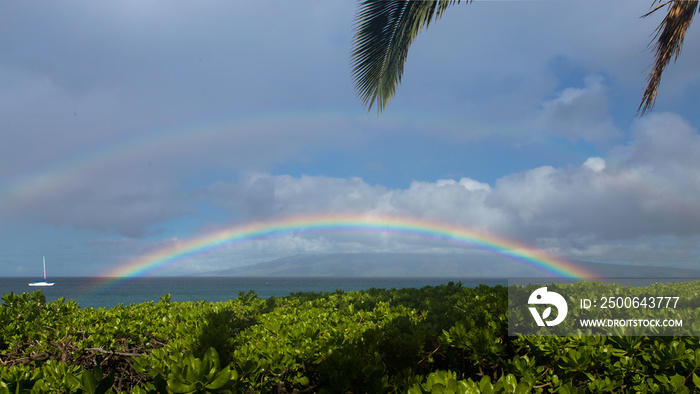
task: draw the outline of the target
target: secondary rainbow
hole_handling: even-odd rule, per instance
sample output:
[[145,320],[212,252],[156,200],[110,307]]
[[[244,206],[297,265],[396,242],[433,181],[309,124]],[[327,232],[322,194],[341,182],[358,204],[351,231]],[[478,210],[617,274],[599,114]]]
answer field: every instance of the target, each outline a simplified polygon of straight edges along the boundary
[[104,176],[100,171],[122,165],[126,157],[131,162],[141,162],[148,163],[153,156],[160,160],[171,160],[173,156],[180,160],[198,144],[220,146],[227,143],[235,136],[242,138],[268,133],[273,134],[292,128],[310,130],[329,129],[341,124],[350,124],[361,121],[356,113],[329,109],[322,111],[288,111],[266,112],[230,117],[216,117],[197,119],[188,123],[161,125],[136,131],[129,130],[113,140],[107,139],[95,144],[75,145],[70,152],[56,152],[56,157],[29,157],[6,168],[0,168],[0,206],[9,211],[24,208],[38,197],[54,195],[56,190],[63,190],[73,185],[82,185],[92,176]]
[[285,236],[318,233],[357,232],[366,233],[370,232],[398,234],[403,236],[430,239],[475,249],[483,250],[519,261],[544,273],[555,277],[580,279],[595,278],[594,274],[575,264],[512,240],[449,223],[401,216],[353,214],[318,214],[297,216],[274,220],[251,222],[233,226],[227,229],[181,243],[135,259],[104,274],[105,279],[117,281],[121,278],[130,278],[148,276],[157,271],[194,257],[251,241]]

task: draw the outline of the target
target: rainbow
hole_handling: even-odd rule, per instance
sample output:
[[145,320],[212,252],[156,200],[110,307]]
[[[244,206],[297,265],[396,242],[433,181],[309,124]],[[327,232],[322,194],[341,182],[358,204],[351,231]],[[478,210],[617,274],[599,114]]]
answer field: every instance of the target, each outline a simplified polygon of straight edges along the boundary
[[[154,156],[159,161],[181,161],[181,156],[192,151],[193,146],[224,146],[233,139],[246,139],[252,136],[284,134],[289,136],[289,130],[305,130],[305,133],[312,132],[319,136],[326,136],[329,129],[362,127],[367,120],[366,113],[361,110],[353,111],[331,108],[316,110],[266,111],[249,114],[211,116],[177,124],[163,124],[144,126],[135,130],[126,130],[115,137],[106,136],[98,137],[96,142],[73,146],[68,151],[56,152],[51,156],[32,156],[8,166],[0,167],[0,211],[11,212],[28,208],[42,198],[85,184],[85,180],[94,177],[102,177],[105,169],[122,167],[125,163],[149,163]],[[465,119],[446,119],[442,117],[427,118],[427,114],[407,113],[381,120],[380,126],[391,130],[395,129],[397,124],[423,122],[430,121],[431,128],[454,129],[464,130]],[[371,121],[376,128],[377,119]]]
[[575,264],[509,239],[476,231],[465,227],[445,222],[428,220],[402,216],[397,216],[366,214],[308,214],[304,215],[271,220],[244,223],[197,238],[191,239],[140,257],[107,272],[103,276],[105,281],[117,281],[129,278],[148,276],[162,269],[203,254],[253,241],[299,234],[339,232],[388,233],[434,240],[498,254],[521,262],[546,274],[562,278],[585,279],[595,278],[596,275]]
[[254,135],[271,134],[301,126],[306,130],[325,130],[335,125],[362,122],[361,113],[327,109],[323,111],[289,111],[265,112],[229,117],[216,117],[200,119],[187,123],[162,125],[129,132],[112,139],[104,137],[100,142],[73,147],[71,151],[57,152],[54,157],[41,158],[33,156],[5,168],[0,168],[0,207],[8,212],[27,207],[43,196],[54,195],[56,191],[69,189],[74,186],[84,184],[86,178],[101,175],[105,168],[122,166],[125,161],[148,163],[154,155],[159,161],[164,156],[178,157],[181,152],[191,151],[193,146],[221,145],[234,138],[245,138]]

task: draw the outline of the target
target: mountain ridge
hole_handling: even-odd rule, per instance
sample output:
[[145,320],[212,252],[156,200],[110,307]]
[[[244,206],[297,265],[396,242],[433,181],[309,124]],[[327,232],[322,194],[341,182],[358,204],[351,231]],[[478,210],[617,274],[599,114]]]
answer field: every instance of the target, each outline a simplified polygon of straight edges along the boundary
[[[210,272],[203,275],[224,276],[318,277],[322,276],[333,277],[448,277],[452,276],[482,278],[554,277],[554,275],[529,266],[520,261],[499,259],[487,256],[476,259],[466,254],[389,253],[320,253],[318,254],[299,254],[235,268]],[[643,265],[625,265],[576,261],[575,264],[598,277],[605,278],[700,278],[700,270]]]

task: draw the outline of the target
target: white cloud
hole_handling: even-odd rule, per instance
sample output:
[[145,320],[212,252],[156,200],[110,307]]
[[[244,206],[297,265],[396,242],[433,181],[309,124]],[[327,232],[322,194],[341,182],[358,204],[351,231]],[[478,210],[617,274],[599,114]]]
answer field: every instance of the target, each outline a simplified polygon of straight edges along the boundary
[[544,128],[553,134],[572,140],[580,139],[591,142],[620,138],[623,134],[614,125],[609,113],[610,106],[607,93],[608,88],[604,85],[601,76],[590,76],[585,79],[585,86],[581,88],[567,88],[560,92],[557,98],[544,102],[542,111],[537,122]]
[[[700,143],[697,130],[691,127],[689,123],[677,114],[657,112],[636,121],[632,126],[632,140],[627,146],[619,147],[614,150],[611,159],[641,168],[646,168],[665,176],[674,175],[673,181],[681,183],[686,176],[690,177],[691,181],[698,178],[692,175],[698,173],[692,169],[700,164],[700,157],[697,153],[700,148]],[[661,174],[660,172],[679,172],[675,174]]]
[[605,160],[599,157],[591,157],[584,162],[584,167],[588,168],[593,171],[596,172],[600,172],[604,170],[606,166],[605,164]]
[[247,217],[264,217],[315,212],[328,212],[349,211],[360,212],[375,209],[387,192],[386,188],[382,186],[373,186],[366,183],[359,178],[338,178],[322,176],[308,176],[294,177],[287,175],[258,174],[246,175],[241,182],[234,184],[222,182],[217,182],[208,188],[209,197],[216,204],[241,212]]
[[[699,163],[700,136],[678,116],[659,113],[640,120],[635,127],[635,141],[613,150],[608,158],[592,157],[580,165],[557,168],[544,166],[508,175],[497,180],[493,186],[469,178],[438,180],[434,182],[414,182],[406,189],[392,189],[377,185],[370,185],[359,178],[336,178],[320,176],[254,175],[237,184],[215,184],[209,190],[212,200],[252,217],[311,212],[341,212],[354,211],[401,214],[455,223],[476,229],[504,235],[579,258],[603,258],[604,250],[622,259],[624,248],[628,248],[632,256],[642,253],[640,247],[658,242],[667,246],[670,238],[687,245],[684,240],[700,237],[700,177],[695,174]],[[688,248],[673,255],[692,256],[697,252]],[[668,247],[659,247],[658,257]]]

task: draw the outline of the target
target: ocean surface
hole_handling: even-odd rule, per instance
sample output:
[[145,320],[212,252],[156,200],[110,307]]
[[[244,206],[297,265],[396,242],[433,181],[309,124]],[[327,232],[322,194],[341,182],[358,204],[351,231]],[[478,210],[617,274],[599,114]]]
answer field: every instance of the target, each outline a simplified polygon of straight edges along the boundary
[[62,298],[76,300],[83,308],[109,308],[122,304],[141,303],[151,301],[157,301],[166,294],[171,294],[171,301],[205,301],[218,302],[237,298],[240,292],[248,293],[252,289],[259,298],[280,297],[299,292],[333,292],[337,290],[352,291],[374,288],[416,288],[446,284],[450,282],[461,282],[464,287],[476,287],[482,284],[491,285],[507,285],[506,279],[435,278],[347,278],[325,277],[290,277],[286,278],[274,277],[263,278],[259,277],[157,277],[122,279],[115,279],[76,277],[56,277],[52,279],[56,284],[51,287],[29,287],[28,283],[37,279],[32,278],[8,277],[0,279],[0,294],[12,292],[16,294],[41,290],[46,297],[47,302]]

